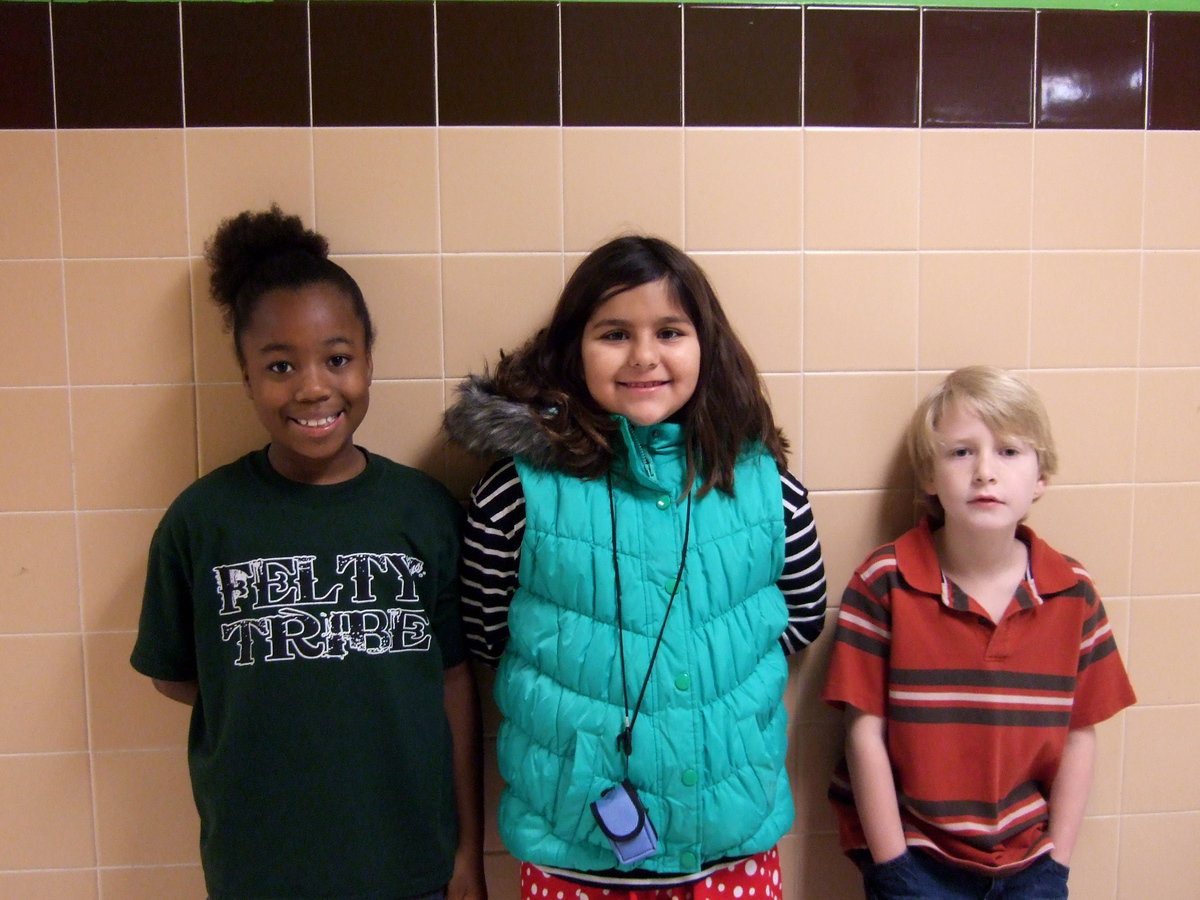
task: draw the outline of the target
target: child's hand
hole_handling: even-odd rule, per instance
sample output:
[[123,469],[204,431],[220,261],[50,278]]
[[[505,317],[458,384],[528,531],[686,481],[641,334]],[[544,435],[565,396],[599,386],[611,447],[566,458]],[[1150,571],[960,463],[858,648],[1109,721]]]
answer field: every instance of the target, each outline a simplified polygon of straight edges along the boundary
[[481,854],[460,849],[455,858],[454,869],[445,891],[446,900],[487,900],[487,891]]

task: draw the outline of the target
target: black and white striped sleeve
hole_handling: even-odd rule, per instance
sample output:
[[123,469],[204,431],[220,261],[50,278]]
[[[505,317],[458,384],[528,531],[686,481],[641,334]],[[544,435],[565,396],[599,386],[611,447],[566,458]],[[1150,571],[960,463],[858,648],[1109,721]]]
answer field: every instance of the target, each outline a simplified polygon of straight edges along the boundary
[[784,596],[789,614],[788,625],[780,640],[786,655],[798,652],[811,643],[822,632],[827,599],[827,587],[820,545],[806,489],[790,472],[781,474],[785,523],[785,558],[783,572],[777,584]]
[[464,534],[461,569],[463,631],[470,653],[492,667],[497,665],[507,643],[509,634],[507,618],[510,600],[518,584],[518,562],[525,525],[525,499],[517,470],[511,459],[504,459],[492,466],[471,492]]

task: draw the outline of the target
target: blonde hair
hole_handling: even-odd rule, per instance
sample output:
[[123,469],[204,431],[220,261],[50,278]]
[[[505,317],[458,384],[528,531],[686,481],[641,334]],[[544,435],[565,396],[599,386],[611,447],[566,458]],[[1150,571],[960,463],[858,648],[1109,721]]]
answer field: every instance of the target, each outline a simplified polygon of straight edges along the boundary
[[1026,441],[1036,452],[1041,476],[1045,478],[1055,473],[1058,459],[1047,413],[1039,395],[1028,385],[1010,373],[993,366],[969,366],[952,372],[920,402],[911,419],[906,435],[906,444],[920,497],[931,512],[940,516],[941,508],[936,496],[925,495],[920,486],[932,478],[935,458],[940,446],[937,428],[943,416],[952,404],[959,403],[977,414],[997,437]]

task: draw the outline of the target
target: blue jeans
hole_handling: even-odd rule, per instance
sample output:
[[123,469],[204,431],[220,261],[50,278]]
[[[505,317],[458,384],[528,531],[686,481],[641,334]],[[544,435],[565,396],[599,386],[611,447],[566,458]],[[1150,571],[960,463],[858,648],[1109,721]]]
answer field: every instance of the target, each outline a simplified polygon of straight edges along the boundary
[[1067,884],[1069,869],[1045,854],[1021,871],[1004,877],[991,877],[951,866],[923,853],[911,849],[899,857],[879,865],[869,864],[862,869],[867,900],[1065,900],[1068,896]]

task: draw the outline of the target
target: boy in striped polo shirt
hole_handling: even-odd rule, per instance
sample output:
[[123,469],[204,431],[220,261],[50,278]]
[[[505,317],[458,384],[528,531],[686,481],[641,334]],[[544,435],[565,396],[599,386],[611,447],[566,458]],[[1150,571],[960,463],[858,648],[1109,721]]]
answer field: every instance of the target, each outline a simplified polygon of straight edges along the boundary
[[917,527],[867,556],[844,593],[824,700],[846,711],[846,754],[830,788],[844,850],[861,866],[868,900],[952,898],[1066,898],[1069,861],[1083,817],[1095,756],[1095,724],[1135,702],[1104,608],[1085,569],[1041,540],[1022,522],[1055,470],[1056,457],[1046,413],[1036,393],[1012,375],[988,366],[956,370],[918,405],[907,434],[909,456],[929,513]]

